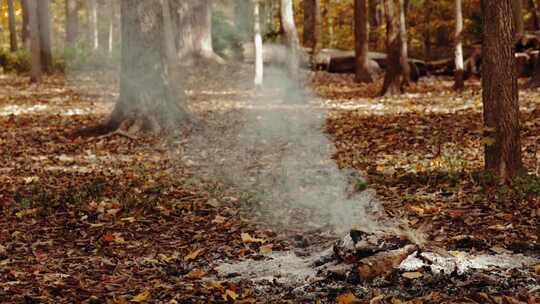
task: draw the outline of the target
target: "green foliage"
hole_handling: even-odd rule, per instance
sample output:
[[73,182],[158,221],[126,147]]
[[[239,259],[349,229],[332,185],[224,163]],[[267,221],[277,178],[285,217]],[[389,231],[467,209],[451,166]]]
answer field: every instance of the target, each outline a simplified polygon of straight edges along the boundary
[[31,67],[31,60],[30,53],[27,49],[22,49],[16,52],[11,52],[8,50],[1,49],[0,52],[0,66],[7,72],[25,73],[30,71]]

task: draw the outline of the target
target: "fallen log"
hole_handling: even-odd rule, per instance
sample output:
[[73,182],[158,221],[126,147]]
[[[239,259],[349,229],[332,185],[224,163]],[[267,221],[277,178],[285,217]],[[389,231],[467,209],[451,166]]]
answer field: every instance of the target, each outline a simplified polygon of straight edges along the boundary
[[416,245],[408,245],[402,248],[378,253],[372,256],[360,260],[356,269],[359,276],[362,280],[367,281],[373,280],[374,278],[383,277],[390,273],[401,264],[401,262],[418,249]]

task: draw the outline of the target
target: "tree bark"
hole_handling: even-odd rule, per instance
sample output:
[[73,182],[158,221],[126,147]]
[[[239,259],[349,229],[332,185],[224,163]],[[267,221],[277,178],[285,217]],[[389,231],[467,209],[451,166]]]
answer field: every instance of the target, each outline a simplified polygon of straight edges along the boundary
[[402,81],[403,85],[409,85],[410,81],[410,74],[411,68],[408,61],[408,41],[406,17],[407,13],[408,1],[406,5],[405,0],[399,0],[399,33],[400,38],[401,42],[400,53],[401,51],[400,58],[401,71],[402,77]]
[[369,38],[369,25],[368,12],[369,8],[367,0],[355,0],[354,5],[354,22],[356,62],[355,77],[356,82],[363,83],[368,83],[373,82],[373,77],[368,66]]
[[253,16],[254,16],[254,35],[255,57],[255,70],[254,85],[257,87],[262,87],[263,83],[263,71],[264,67],[263,48],[263,43],[261,31],[260,10],[260,0],[255,0]]
[[384,0],[386,23],[387,30],[386,37],[387,59],[386,71],[382,89],[380,95],[392,95],[402,93],[402,83],[401,76],[403,72],[403,67],[401,64],[402,48],[401,50],[402,44],[400,32],[400,18],[396,10],[395,0]]
[[539,17],[538,8],[536,1],[537,0],[529,0],[528,3],[529,3],[529,7],[531,11],[533,24],[534,28],[536,31],[540,30],[540,21]]
[[179,29],[177,37],[178,58],[186,65],[190,65],[194,63],[194,59],[197,58],[221,64],[225,61],[214,52],[212,40],[212,2],[209,0],[202,0],[200,1],[183,1],[175,2],[176,12],[178,13],[174,17]]
[[88,15],[89,23],[90,39],[92,48],[96,51],[99,47],[99,40],[98,17],[98,13],[97,0],[89,0],[88,2],[89,6],[88,9],[89,17]]
[[42,74],[41,53],[40,40],[40,36],[37,5],[36,1],[28,1],[26,7],[27,7],[29,27],[31,55],[31,65],[30,82],[37,83],[41,82]]
[[463,25],[462,4],[462,0],[455,0],[455,18],[456,22],[455,35],[455,78],[454,89],[458,90],[462,90],[464,87],[464,67],[463,50],[462,37]]
[[77,0],[66,0],[65,4],[66,18],[66,42],[68,46],[74,46],[77,40],[78,35],[79,27],[78,8],[79,9],[78,5]]
[[514,33],[515,40],[513,41],[517,41],[522,38],[524,34],[523,7],[522,0],[512,0],[512,9],[511,14],[513,17],[514,28],[515,34]]
[[51,38],[51,22],[50,15],[49,0],[38,0],[37,3],[37,10],[39,29],[40,45],[41,59],[41,63],[43,71],[47,73],[52,73],[53,69],[52,47]]
[[511,181],[522,169],[519,114],[518,91],[514,51],[515,31],[512,19],[512,0],[482,0],[483,24],[482,78],[485,132],[485,170],[505,181]]
[[424,40],[425,60],[427,61],[431,61],[432,57],[432,47],[431,42],[432,38],[431,29],[431,25],[432,5],[431,0],[425,0],[424,2],[425,16],[425,29]]
[[29,12],[29,7],[28,0],[21,0],[22,16],[22,20],[21,39],[22,41],[26,46],[30,37],[30,33]]
[[299,73],[299,38],[294,19],[294,15],[293,4],[292,0],[281,0],[281,21],[285,35],[287,44],[290,52],[288,66],[289,76],[293,79],[298,79]]
[[167,65],[169,61],[167,53],[176,51],[171,49],[166,36],[174,36],[170,32],[166,32],[165,26],[166,18],[163,18],[163,14],[166,9],[158,0],[147,0],[143,1],[121,0],[121,6],[122,56],[120,82],[120,95],[110,118],[103,131],[110,131],[118,128],[125,123],[132,126],[130,129],[141,130],[156,133],[164,129],[171,129],[190,118],[184,104],[185,99],[182,93],[179,97],[180,88],[171,86],[170,68],[174,68]]
[[320,33],[319,32],[320,8],[320,4],[319,0],[303,0],[304,16],[304,21],[303,19],[304,27],[303,36],[304,46],[311,49],[313,56],[317,54],[318,45]]
[[8,10],[8,19],[10,35],[10,50],[15,53],[18,49],[17,36],[16,24],[16,20],[13,0],[7,0]]

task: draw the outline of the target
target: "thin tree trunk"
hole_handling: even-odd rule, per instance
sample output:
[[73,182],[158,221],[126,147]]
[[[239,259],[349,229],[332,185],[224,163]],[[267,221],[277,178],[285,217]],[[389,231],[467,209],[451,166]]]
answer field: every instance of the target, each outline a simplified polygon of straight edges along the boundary
[[319,41],[319,31],[320,9],[320,4],[319,0],[303,0],[304,18],[303,22],[304,24],[303,39],[305,47],[312,49],[312,53],[314,56],[317,52],[317,45]]
[[432,48],[431,41],[432,37],[431,32],[431,23],[432,9],[432,5],[431,0],[425,0],[424,2],[425,16],[425,31],[424,40],[425,60],[427,61],[431,61],[432,57]]
[[383,86],[380,95],[392,95],[402,93],[402,85],[401,76],[403,71],[400,58],[402,53],[401,48],[402,45],[400,35],[400,27],[399,22],[400,18],[396,11],[394,0],[384,0],[387,34],[386,32],[387,66]]
[[98,18],[98,13],[97,0],[89,0],[88,4],[89,4],[88,12],[89,14],[89,18],[90,28],[89,26],[91,44],[93,49],[96,50],[99,48],[99,39]]
[[234,22],[236,30],[240,38],[241,42],[246,42],[251,40],[253,36],[253,22],[252,15],[254,10],[253,5],[253,1],[239,0],[235,0],[234,3]]
[[515,32],[514,37],[515,37],[515,41],[517,41],[522,38],[524,34],[523,7],[522,0],[512,0],[512,8],[511,15],[513,16],[514,28]]
[[28,41],[30,37],[30,33],[29,14],[29,7],[28,0],[21,0],[22,16],[22,20],[21,39],[24,45],[28,45]]
[[293,4],[292,0],[281,0],[281,21],[285,34],[286,39],[290,54],[289,55],[288,65],[289,75],[292,79],[298,79],[299,71],[299,39],[294,19],[294,15]]
[[[107,37],[107,48],[110,56],[111,55],[112,55],[114,47],[114,31],[116,22],[117,10],[117,5],[116,1],[112,1],[109,5],[110,12],[109,19],[109,25]],[[171,41],[172,42],[174,47],[174,40],[175,42],[174,36],[173,36]],[[172,22],[172,18],[170,15],[170,10],[169,13],[169,17],[171,22]],[[166,4],[168,5],[168,0]],[[176,47],[173,48],[176,50]]]
[[512,0],[482,0],[483,26],[482,78],[485,132],[485,169],[505,181],[509,181],[518,174],[522,168],[520,136],[518,91],[514,52],[515,31],[512,20]]
[[367,0],[355,0],[354,15],[355,24],[354,28],[355,36],[356,65],[355,78],[356,82],[365,83],[374,82],[368,65],[369,35],[369,20],[368,18],[369,8]]
[[454,89],[458,90],[462,90],[464,87],[464,65],[463,52],[462,37],[463,25],[462,4],[462,0],[455,0],[455,17],[456,21],[455,38],[455,78]]
[[27,2],[29,29],[30,36],[31,58],[31,69],[30,78],[31,82],[36,83],[41,82],[42,74],[41,53],[40,40],[40,35],[38,17],[38,12],[36,0]]
[[77,40],[79,27],[78,8],[78,4],[76,0],[66,0],[65,4],[66,16],[66,41],[68,46],[74,46]]
[[13,53],[14,52],[18,50],[17,35],[16,24],[16,20],[13,0],[7,0],[8,10],[8,19],[10,35],[10,49]]
[[262,87],[263,81],[263,71],[264,67],[263,52],[263,43],[261,31],[260,10],[260,0],[255,0],[254,7],[253,5],[254,11],[253,13],[254,17],[254,34],[255,56],[255,72],[254,83],[256,87]]
[[52,73],[53,67],[52,49],[51,36],[51,22],[50,15],[49,0],[38,0],[37,3],[37,10],[39,29],[40,42],[41,60],[42,68],[44,72],[48,73]]
[[410,74],[411,68],[408,61],[408,41],[406,17],[407,10],[408,4],[406,5],[404,0],[399,0],[399,33],[401,45],[400,49],[401,55],[400,53],[400,58],[401,72],[403,80],[403,85],[409,85],[410,79]]
[[529,3],[529,7],[531,11],[533,22],[534,29],[537,31],[540,30],[540,22],[537,4],[536,4],[535,0],[529,0],[528,3]]

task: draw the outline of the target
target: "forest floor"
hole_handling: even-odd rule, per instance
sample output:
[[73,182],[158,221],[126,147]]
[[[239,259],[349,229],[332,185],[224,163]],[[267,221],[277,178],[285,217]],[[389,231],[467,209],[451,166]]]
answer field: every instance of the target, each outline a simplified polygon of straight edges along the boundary
[[[245,193],[221,180],[201,178],[182,154],[186,141],[183,133],[170,137],[138,136],[130,138],[117,134],[94,138],[72,138],[72,131],[98,123],[108,114],[116,97],[114,82],[97,84],[90,79],[67,80],[64,76],[51,76],[38,86],[28,84],[27,78],[0,74],[0,164],[0,303],[117,303],[140,302],[163,303],[270,303],[313,303],[314,296],[300,296],[276,284],[273,294],[262,293],[253,282],[216,278],[216,266],[223,262],[238,261],[248,257],[261,259],[264,254],[289,250],[299,246],[299,237],[294,231],[282,232],[264,223],[264,219],[250,214]],[[334,158],[340,168],[353,170],[365,177],[368,188],[373,189],[390,217],[399,218],[410,228],[423,230],[430,246],[472,252],[512,252],[538,257],[540,250],[540,181],[537,177],[540,169],[540,91],[521,90],[523,160],[531,176],[521,178],[513,187],[500,186],[481,174],[483,137],[480,88],[477,80],[470,80],[464,93],[453,93],[449,79],[428,77],[410,87],[406,95],[390,98],[375,98],[379,84],[356,85],[349,76],[318,73],[306,84],[318,95],[320,107],[328,110],[326,130],[336,147]],[[397,275],[381,284],[365,285],[362,294],[346,282],[319,296],[322,303],[540,303],[540,290],[531,287],[531,281],[540,284],[540,268],[535,266],[536,275],[509,287],[496,282],[461,281],[415,284]],[[233,86],[223,81],[234,77],[225,68],[204,81],[191,80],[189,93],[193,109],[203,118],[212,118],[204,112],[238,99],[253,98],[256,93],[239,85]],[[317,242],[318,235],[300,242]]]

